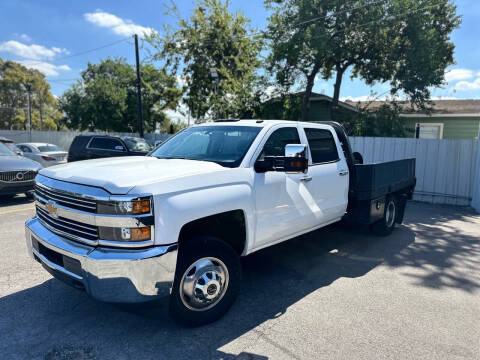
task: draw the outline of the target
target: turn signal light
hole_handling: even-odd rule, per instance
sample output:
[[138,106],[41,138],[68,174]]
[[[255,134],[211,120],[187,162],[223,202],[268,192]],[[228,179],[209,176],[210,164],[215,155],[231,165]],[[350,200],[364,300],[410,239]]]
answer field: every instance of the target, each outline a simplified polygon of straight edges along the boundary
[[133,201],[133,205],[132,212],[134,214],[141,214],[150,213],[150,200],[136,200],[138,201]]
[[150,240],[151,238],[151,229],[149,226],[145,226],[147,227],[135,228],[130,229],[131,233],[131,241],[135,241]]

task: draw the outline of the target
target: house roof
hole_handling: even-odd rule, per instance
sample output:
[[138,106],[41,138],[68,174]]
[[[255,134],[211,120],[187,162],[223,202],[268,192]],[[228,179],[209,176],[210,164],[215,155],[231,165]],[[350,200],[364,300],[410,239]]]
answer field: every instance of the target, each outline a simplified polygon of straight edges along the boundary
[[[410,103],[405,101],[398,103],[402,109],[402,115],[415,117],[416,116],[436,116],[440,117],[455,116],[480,116],[480,100],[432,100],[432,110],[429,114],[415,107],[412,110]],[[370,102],[366,101],[357,102],[347,101],[349,104],[357,106],[359,108],[366,108],[372,111],[378,110],[379,107],[388,103],[388,101],[374,101]]]
[[[333,98],[329,96],[322,94],[312,92],[310,99],[310,101],[325,101],[332,102]],[[353,104],[341,101],[339,101],[338,104],[339,106],[354,112],[358,112],[359,108]],[[299,92],[301,93],[296,93],[299,94],[303,94],[303,92]]]

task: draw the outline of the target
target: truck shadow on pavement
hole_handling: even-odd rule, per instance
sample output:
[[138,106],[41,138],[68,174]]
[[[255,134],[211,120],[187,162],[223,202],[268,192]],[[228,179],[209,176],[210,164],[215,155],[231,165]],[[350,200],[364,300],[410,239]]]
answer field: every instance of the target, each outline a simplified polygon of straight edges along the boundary
[[[466,235],[457,229],[444,230],[450,220],[465,216],[468,221],[469,214],[446,212],[437,216],[414,211],[409,216],[415,227],[400,225],[391,236],[384,238],[372,236],[369,232],[330,226],[260,251],[243,259],[243,285],[238,299],[226,316],[213,324],[197,328],[182,328],[168,317],[168,299],[143,304],[119,305],[98,302],[54,279],[49,280],[37,286],[0,298],[0,332],[9,335],[9,340],[0,341],[0,353],[5,358],[35,358],[64,359],[66,351],[81,354],[71,359],[163,358],[168,359],[266,359],[248,351],[261,338],[288,358],[298,358],[288,348],[288,344],[277,343],[271,336],[267,338],[262,331],[272,325],[269,320],[283,316],[294,303],[342,278],[354,278],[363,276],[379,265],[398,268],[427,268],[426,272],[414,272],[413,285],[440,288],[450,286],[470,292],[480,288],[480,282],[462,279],[460,274],[450,274],[444,281],[443,273],[468,257],[468,252],[478,252],[478,238]],[[311,312],[312,318],[323,305],[319,302]],[[235,350],[222,349],[229,343]]]
[[[168,299],[142,304],[108,304],[95,301],[82,292],[71,288],[55,279],[48,280],[40,285],[0,298],[0,312],[7,315],[0,324],[0,330],[23,342],[24,350],[23,357],[45,357],[55,359],[62,351],[87,353],[77,358],[116,358],[119,354],[130,351],[134,358],[160,358],[175,359],[192,358],[234,359],[242,352],[240,359],[260,359],[265,358],[248,352],[249,339],[245,340],[245,348],[235,354],[224,353],[220,348],[269,320],[283,315],[291,305],[313,292],[322,288],[343,277],[353,278],[362,276],[384,261],[394,256],[414,242],[414,234],[406,227],[400,227],[391,237],[385,238],[374,237],[367,232],[330,226],[255,253],[243,259],[243,283],[239,298],[226,316],[213,324],[198,328],[183,328],[172,321],[168,315]],[[270,339],[273,345],[290,357],[296,357],[288,349]],[[262,336],[258,329],[247,337]],[[15,353],[1,352],[14,358]]]
[[0,196],[0,209],[5,206],[20,205],[29,204],[34,202],[34,199],[26,196],[22,194],[23,195],[11,196],[12,197],[8,196],[8,197],[4,196]]

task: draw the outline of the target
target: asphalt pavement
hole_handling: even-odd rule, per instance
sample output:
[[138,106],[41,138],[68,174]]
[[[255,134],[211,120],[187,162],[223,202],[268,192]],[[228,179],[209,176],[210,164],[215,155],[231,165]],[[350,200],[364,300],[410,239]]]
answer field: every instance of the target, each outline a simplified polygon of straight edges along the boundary
[[118,305],[99,302],[51,277],[38,263],[28,257],[24,239],[24,222],[35,214],[33,204],[23,196],[0,204],[0,359],[7,359],[277,359],[480,359],[480,216],[468,208],[424,204],[412,202],[408,204],[405,224],[398,227],[390,237],[378,238],[363,230],[331,226],[261,251],[243,259],[244,277],[240,296],[228,314],[216,323],[197,328],[183,328],[168,318],[166,299],[152,303],[136,305]]

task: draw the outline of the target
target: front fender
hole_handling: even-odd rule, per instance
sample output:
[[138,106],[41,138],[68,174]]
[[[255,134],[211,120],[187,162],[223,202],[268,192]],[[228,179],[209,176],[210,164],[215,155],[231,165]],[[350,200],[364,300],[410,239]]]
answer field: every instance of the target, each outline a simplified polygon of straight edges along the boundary
[[247,253],[254,238],[253,230],[254,218],[253,198],[251,186],[248,183],[240,182],[216,186],[205,187],[179,193],[165,194],[154,197],[155,227],[155,243],[159,245],[164,244],[169,244],[177,242],[181,230],[184,225],[192,221],[212,215],[234,210],[240,210],[244,211],[246,228],[246,245],[243,253]]

